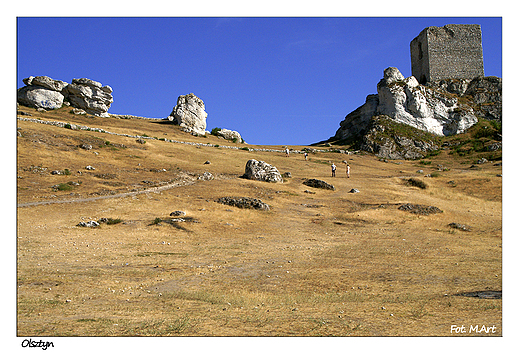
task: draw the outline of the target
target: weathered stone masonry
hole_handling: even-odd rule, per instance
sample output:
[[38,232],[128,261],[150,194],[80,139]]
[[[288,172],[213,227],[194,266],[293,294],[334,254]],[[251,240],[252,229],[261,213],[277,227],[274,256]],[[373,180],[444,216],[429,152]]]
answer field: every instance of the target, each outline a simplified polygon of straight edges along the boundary
[[425,28],[410,44],[412,68],[412,75],[416,77],[419,83],[423,84],[427,82],[432,82],[444,79],[471,79],[484,75],[482,42],[482,38],[480,25],[472,24],[449,24],[442,27],[437,27],[433,26]]

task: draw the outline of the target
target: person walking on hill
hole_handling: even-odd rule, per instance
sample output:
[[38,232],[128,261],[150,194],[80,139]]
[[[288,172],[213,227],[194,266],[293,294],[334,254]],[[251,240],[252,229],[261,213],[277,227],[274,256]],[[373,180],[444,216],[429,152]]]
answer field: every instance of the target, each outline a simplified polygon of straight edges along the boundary
[[289,157],[289,149],[287,148],[285,149],[286,157]]
[[343,163],[346,164],[346,172],[347,178],[350,178],[350,167],[347,161],[345,160],[344,159]]
[[304,156],[304,157],[307,162],[308,158],[308,153],[306,152],[305,151]]
[[333,163],[332,162],[331,169],[332,173],[332,177],[335,177],[336,175],[336,165]]

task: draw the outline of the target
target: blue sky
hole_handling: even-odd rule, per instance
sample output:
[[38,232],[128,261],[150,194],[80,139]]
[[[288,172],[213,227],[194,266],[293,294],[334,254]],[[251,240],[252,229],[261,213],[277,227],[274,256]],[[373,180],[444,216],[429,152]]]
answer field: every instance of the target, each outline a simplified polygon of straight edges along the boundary
[[247,143],[273,145],[306,145],[332,137],[346,115],[364,103],[367,95],[376,93],[376,86],[386,67],[395,66],[407,77],[411,75],[409,43],[426,27],[457,23],[476,23],[482,26],[485,75],[502,77],[502,19],[498,17],[443,17],[133,17],[17,17],[17,88],[22,87],[24,77],[43,75],[68,82],[75,78],[86,77],[113,87],[114,102],[108,112],[158,118],[169,116],[179,95],[193,93],[204,101],[208,115],[207,128],[221,127],[239,131]]

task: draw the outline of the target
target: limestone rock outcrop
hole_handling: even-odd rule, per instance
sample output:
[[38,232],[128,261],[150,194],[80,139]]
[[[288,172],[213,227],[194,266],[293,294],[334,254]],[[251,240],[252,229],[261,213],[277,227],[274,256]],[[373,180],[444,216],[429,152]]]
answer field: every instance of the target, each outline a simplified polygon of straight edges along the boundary
[[216,132],[217,136],[219,136],[227,140],[230,140],[239,142],[243,142],[243,140],[239,132],[226,129],[222,128],[224,129],[221,129]]
[[57,109],[61,107],[65,98],[63,92],[63,90],[68,84],[62,81],[56,80],[46,76],[38,76],[36,77],[30,76],[22,81],[27,85],[17,90],[17,100],[19,104],[35,108],[53,109]]
[[248,179],[264,181],[269,182],[278,182],[283,183],[283,179],[282,176],[276,167],[269,164],[263,161],[259,161],[252,159],[246,163],[244,178]]
[[366,151],[375,154],[378,158],[401,159],[418,159],[422,158],[429,153],[436,151],[441,147],[437,137],[424,131],[411,127],[403,130],[403,126],[396,122],[388,116],[382,115],[372,117],[369,122],[367,129],[363,134],[358,146],[360,150]]
[[22,80],[26,85],[18,90],[17,95],[17,102],[23,105],[36,108],[53,109],[57,109],[62,107],[64,101],[68,101],[72,107],[82,109],[90,114],[102,117],[109,117],[107,112],[113,100],[112,94],[112,88],[109,86],[104,86],[100,83],[86,78],[73,79],[71,84],[45,76],[31,76]]
[[484,118],[490,120],[496,120],[501,121],[502,117],[502,79],[495,76],[489,76],[485,77],[477,77],[471,80],[464,79],[456,80],[443,80],[436,82],[428,83],[428,87],[449,92],[472,102],[475,114],[479,118]]
[[67,97],[70,103],[73,107],[85,110],[87,113],[102,117],[109,117],[108,110],[113,100],[112,94],[113,90],[110,86],[104,86],[100,83],[86,78],[81,78],[79,79],[73,79],[71,84],[66,87]]
[[367,127],[372,116],[385,115],[390,117],[396,122],[401,123],[438,135],[446,136],[461,133],[479,121],[472,108],[460,102],[457,96],[419,84],[414,76],[405,78],[397,68],[390,67],[384,70],[384,77],[377,85],[378,94],[368,96],[365,104],[347,116],[336,133],[335,139],[344,140],[355,135]]
[[205,106],[203,101],[192,93],[186,95],[182,95],[178,97],[176,106],[173,109],[167,119],[171,121],[175,124],[181,126],[182,130],[196,135],[205,135],[206,131],[206,122],[207,114],[205,111]]
[[45,76],[39,76],[35,77],[31,76],[27,78],[22,80],[26,85],[31,86],[37,86],[60,92],[68,85],[66,82],[59,80],[55,80],[49,77]]

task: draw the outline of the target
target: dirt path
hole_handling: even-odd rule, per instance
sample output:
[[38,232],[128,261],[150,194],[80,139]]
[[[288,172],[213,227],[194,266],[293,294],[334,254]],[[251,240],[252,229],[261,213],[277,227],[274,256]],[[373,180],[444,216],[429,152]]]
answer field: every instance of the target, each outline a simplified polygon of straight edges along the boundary
[[106,199],[121,198],[141,194],[164,191],[172,188],[190,185],[197,183],[195,181],[185,180],[161,186],[137,191],[108,195],[93,197],[73,199],[63,200],[54,200],[33,202],[21,203],[17,204],[18,208],[53,204],[74,203],[87,202],[96,201]]

